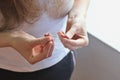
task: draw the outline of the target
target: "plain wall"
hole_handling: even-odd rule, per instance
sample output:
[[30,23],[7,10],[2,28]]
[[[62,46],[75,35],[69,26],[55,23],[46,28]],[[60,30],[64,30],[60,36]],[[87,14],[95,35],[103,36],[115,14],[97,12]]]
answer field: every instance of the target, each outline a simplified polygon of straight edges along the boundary
[[89,34],[90,43],[89,46],[76,50],[76,57],[77,63],[73,74],[71,80],[120,80],[120,53],[115,50],[99,40],[93,36]]

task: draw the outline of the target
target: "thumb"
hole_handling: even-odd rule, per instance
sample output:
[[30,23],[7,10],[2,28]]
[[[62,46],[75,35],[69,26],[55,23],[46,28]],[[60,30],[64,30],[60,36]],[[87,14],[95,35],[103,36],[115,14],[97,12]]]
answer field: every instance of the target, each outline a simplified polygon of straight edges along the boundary
[[44,45],[45,44],[52,39],[49,37],[42,37],[40,38],[36,38],[36,39],[32,41],[32,46],[40,45]]
[[70,38],[72,38],[75,34],[76,29],[72,26],[66,33],[66,36]]

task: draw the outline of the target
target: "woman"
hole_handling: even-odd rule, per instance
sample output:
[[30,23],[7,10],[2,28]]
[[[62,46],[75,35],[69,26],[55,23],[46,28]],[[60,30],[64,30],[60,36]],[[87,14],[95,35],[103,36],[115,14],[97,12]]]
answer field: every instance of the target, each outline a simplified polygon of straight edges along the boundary
[[72,73],[74,64],[73,62],[73,58],[72,54],[70,50],[73,50],[87,45],[88,41],[87,32],[85,28],[85,21],[87,9],[89,1],[90,0],[0,0],[0,79],[3,80],[70,80],[70,77]]

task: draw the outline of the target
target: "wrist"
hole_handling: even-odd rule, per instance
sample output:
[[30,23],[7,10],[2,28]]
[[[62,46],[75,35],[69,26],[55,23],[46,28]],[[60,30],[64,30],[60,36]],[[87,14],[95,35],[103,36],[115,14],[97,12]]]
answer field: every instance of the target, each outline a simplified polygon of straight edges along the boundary
[[86,19],[86,14],[82,13],[80,13],[73,11],[75,12],[71,12],[68,17],[68,21],[71,22],[73,23],[71,24],[76,23],[80,23],[84,21],[85,23]]
[[77,17],[81,16],[84,16],[86,18],[88,8],[89,2],[89,0],[75,0],[73,7],[69,13],[69,15],[73,15],[72,14],[79,16]]
[[21,31],[17,30],[19,31],[12,31],[8,32],[8,39],[9,37],[10,41],[8,41],[9,46],[14,47],[15,43],[16,45],[16,41],[18,41],[18,40],[21,35],[25,35],[23,31]]
[[0,39],[1,37],[0,42],[0,47],[10,47],[12,42],[12,40],[11,33],[9,32],[0,32]]
[[81,11],[74,9],[75,10],[71,10],[68,15],[68,17],[75,17],[79,18],[83,17],[86,18],[87,13],[85,11]]

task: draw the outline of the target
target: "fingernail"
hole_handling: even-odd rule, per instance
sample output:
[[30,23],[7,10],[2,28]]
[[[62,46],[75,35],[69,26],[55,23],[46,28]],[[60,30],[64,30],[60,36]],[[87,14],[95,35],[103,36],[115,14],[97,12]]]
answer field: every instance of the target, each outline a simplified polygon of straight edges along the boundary
[[45,33],[44,36],[50,36],[50,33]]
[[63,35],[64,34],[66,34],[62,31],[58,32]]

